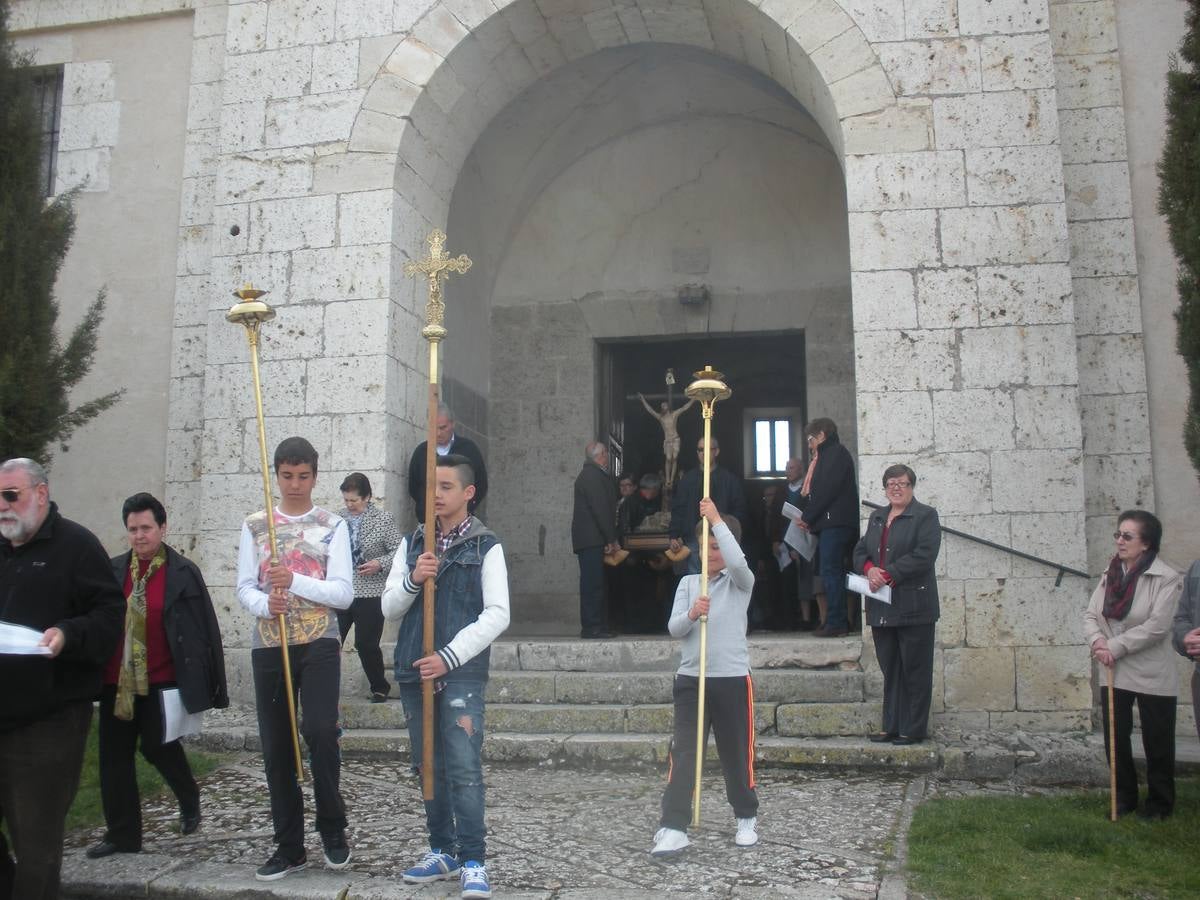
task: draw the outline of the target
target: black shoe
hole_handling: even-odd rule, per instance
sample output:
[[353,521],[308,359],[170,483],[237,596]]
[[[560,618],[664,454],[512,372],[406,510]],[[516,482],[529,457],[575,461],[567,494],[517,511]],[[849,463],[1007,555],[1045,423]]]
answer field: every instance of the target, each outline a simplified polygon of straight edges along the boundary
[[610,639],[616,636],[614,633],[602,630],[600,631],[589,631],[581,632],[581,638],[586,639]]
[[106,839],[87,849],[85,854],[88,859],[99,859],[113,855],[117,853],[135,853],[140,852],[140,848],[134,848],[128,849],[120,847]]
[[821,638],[845,637],[849,631],[845,628],[832,628],[827,625],[813,632],[813,636]]
[[277,851],[265,864],[256,870],[255,878],[260,881],[273,881],[281,879],[291,873],[305,868],[307,864],[304,853],[297,860],[288,860]]
[[1138,810],[1137,815],[1138,819],[1145,821],[1165,821],[1171,813],[1160,810],[1143,807],[1142,809]]
[[1116,814],[1118,818],[1126,816],[1136,812],[1137,810],[1136,805],[1132,806],[1125,806],[1118,804],[1116,810]]
[[346,840],[344,831],[340,831],[327,837],[322,835],[324,851],[324,858],[328,868],[335,870],[342,870],[349,865],[351,858],[351,851]]
[[896,734],[888,732],[878,732],[869,736],[869,740],[874,743],[885,743],[892,742],[900,736]]
[[925,739],[909,736],[899,735],[892,740],[892,744],[898,746],[906,746],[915,745],[920,743]]
[[183,835],[190,835],[196,832],[200,826],[201,816],[199,809],[195,812],[190,814],[181,812],[180,819],[180,833]]
[[383,703],[387,701],[389,692],[385,692],[373,691],[370,696],[369,701],[374,704]]

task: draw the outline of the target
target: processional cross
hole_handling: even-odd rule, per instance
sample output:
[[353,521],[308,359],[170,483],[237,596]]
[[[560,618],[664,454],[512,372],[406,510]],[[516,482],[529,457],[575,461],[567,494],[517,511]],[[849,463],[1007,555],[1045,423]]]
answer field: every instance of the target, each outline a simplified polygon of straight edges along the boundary
[[427,241],[430,247],[430,255],[426,259],[410,261],[404,264],[404,271],[407,276],[424,275],[428,282],[428,300],[426,308],[426,324],[421,333],[426,339],[435,344],[445,337],[444,318],[445,307],[442,298],[442,284],[451,272],[463,275],[472,265],[472,260],[464,254],[452,258],[445,250],[447,235],[440,230],[435,229],[429,234]]

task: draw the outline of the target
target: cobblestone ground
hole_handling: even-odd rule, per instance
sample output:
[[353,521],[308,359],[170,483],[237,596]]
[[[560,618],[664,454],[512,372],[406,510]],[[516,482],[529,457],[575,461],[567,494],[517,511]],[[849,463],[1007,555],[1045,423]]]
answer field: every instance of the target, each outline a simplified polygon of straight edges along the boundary
[[[701,824],[686,855],[669,863],[656,863],[648,856],[664,777],[662,772],[583,772],[544,767],[488,767],[489,870],[498,896],[585,897],[637,897],[679,892],[716,897],[794,896],[863,898],[876,896],[894,848],[907,794],[923,791],[921,779],[816,776],[784,771],[765,772],[759,781],[761,842],[747,851],[733,846],[733,821],[719,776],[705,778]],[[145,852],[89,862],[78,851],[102,837],[102,828],[76,833],[69,837],[68,879],[103,882],[108,865],[127,868],[154,857],[205,863],[203,871],[220,871],[226,885],[244,875],[246,888],[255,888],[252,872],[273,850],[260,759],[244,753],[202,781],[204,822],[198,835],[186,838],[176,834],[177,812],[171,797],[145,802]],[[341,782],[349,813],[353,872],[373,876],[369,884],[400,883],[400,875],[426,848],[418,782],[404,764],[386,760],[346,759]],[[336,896],[310,892],[304,883],[319,877],[312,867],[277,884],[277,896]],[[419,897],[457,896],[457,883],[407,889]],[[314,869],[321,863],[319,836],[310,832],[307,850]],[[385,896],[381,893],[352,891],[349,896]],[[304,788],[311,817],[311,788]]]

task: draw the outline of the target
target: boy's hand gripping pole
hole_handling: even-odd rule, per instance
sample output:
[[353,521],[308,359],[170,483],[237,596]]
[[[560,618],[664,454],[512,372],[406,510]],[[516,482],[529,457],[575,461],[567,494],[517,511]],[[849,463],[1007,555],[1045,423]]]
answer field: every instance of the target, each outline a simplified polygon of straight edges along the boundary
[[[703,497],[710,500],[711,426],[715,403],[730,396],[731,391],[723,380],[723,374],[708,366],[694,373],[695,380],[686,388],[685,395],[700,401],[702,413],[704,449],[702,462],[703,470]],[[700,822],[701,779],[705,752],[705,727],[706,721],[705,692],[707,639],[707,614],[699,618],[700,629],[699,674],[697,709],[697,724],[694,789],[693,794],[692,825],[697,827]],[[702,528],[699,548],[701,564],[700,596],[708,596],[709,568],[708,558],[709,524],[707,518],[701,516]]]
[[[257,424],[257,430],[270,552],[270,565],[278,565],[279,558],[265,430],[259,362],[259,341],[261,324],[273,319],[276,313],[268,304],[260,299],[267,292],[255,289],[249,283],[233,294],[241,301],[229,310],[226,317],[229,322],[244,326],[249,344]],[[298,732],[287,635],[286,616],[280,613],[277,617],[285,689],[297,780],[304,781],[304,774]]]
[[[446,233],[436,229],[427,236],[431,254],[424,260],[406,262],[403,269],[408,277],[419,275],[426,277],[428,284],[428,299],[426,307],[426,323],[420,334],[429,342],[429,376],[425,497],[424,550],[437,554],[435,500],[437,428],[439,399],[438,346],[447,334],[444,324],[445,307],[442,298],[442,283],[451,272],[463,274],[471,267],[472,261],[464,254],[452,259],[445,251]],[[421,766],[423,799],[433,801],[435,792],[434,761],[434,680],[422,680],[422,731]],[[434,652],[435,631],[434,626],[436,578],[427,578],[423,585],[423,628],[422,655],[427,656]]]

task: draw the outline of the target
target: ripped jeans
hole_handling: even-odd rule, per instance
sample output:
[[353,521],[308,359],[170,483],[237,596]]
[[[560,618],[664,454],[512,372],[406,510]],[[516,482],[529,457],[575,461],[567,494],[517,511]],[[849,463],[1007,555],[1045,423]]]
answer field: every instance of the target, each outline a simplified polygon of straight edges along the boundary
[[[425,803],[430,847],[455,856],[462,861],[473,860],[483,863],[485,859],[484,787],[481,760],[481,751],[484,734],[484,683],[472,681],[448,681],[442,691],[435,693],[434,737],[435,798]],[[414,771],[420,774],[422,747],[422,699],[420,683],[399,683],[400,694],[409,731]]]

